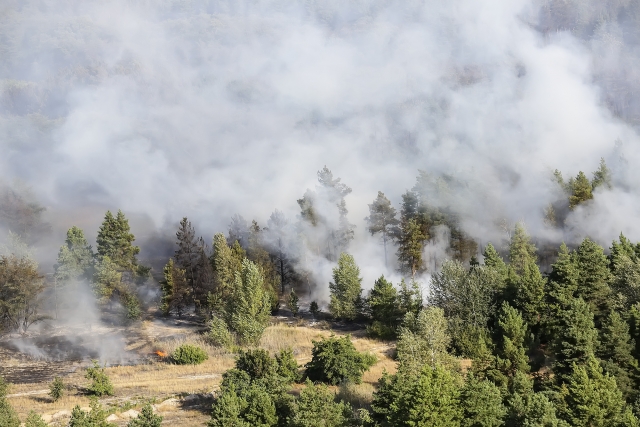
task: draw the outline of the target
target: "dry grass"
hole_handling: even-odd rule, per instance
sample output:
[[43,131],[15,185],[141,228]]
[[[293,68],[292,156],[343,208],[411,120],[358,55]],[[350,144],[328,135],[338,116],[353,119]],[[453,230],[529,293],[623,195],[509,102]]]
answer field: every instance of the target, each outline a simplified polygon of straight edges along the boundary
[[[131,366],[110,367],[105,369],[115,387],[115,396],[100,399],[104,406],[117,413],[150,399],[159,402],[171,397],[197,393],[208,393],[217,388],[221,380],[221,374],[235,365],[235,355],[224,350],[210,346],[198,333],[191,331],[184,334],[184,338],[165,341],[158,340],[154,337],[146,338],[139,348],[145,352],[160,350],[170,354],[178,346],[185,343],[198,345],[207,351],[210,358],[200,365],[175,365],[156,357],[150,363]],[[84,370],[79,367],[75,372],[63,378],[68,389],[64,397],[57,402],[51,402],[48,396],[48,384],[42,383],[13,385],[10,393],[41,393],[9,397],[10,402],[24,420],[30,409],[42,414],[52,414],[61,410],[71,410],[76,404],[85,407],[89,405],[89,399],[82,391],[89,383],[84,377]],[[291,348],[299,364],[303,365],[311,359],[312,341],[332,335],[330,330],[301,326],[281,324],[268,327],[259,344],[273,354],[285,348]],[[376,355],[378,362],[364,375],[362,384],[350,386],[341,392],[356,408],[369,406],[374,387],[384,370],[395,372],[395,363],[389,356],[394,346],[362,337],[351,337],[358,351],[367,351]],[[206,411],[176,408],[164,413],[166,425],[180,426],[203,425],[208,418]],[[335,335],[344,335],[338,331]]]

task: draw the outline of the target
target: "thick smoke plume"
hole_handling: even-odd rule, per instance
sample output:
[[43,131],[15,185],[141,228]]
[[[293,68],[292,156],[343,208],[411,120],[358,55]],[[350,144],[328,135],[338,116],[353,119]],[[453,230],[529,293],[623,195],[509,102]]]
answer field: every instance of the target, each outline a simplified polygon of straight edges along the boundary
[[[385,270],[381,245],[366,232],[367,206],[381,190],[398,206],[401,193],[413,186],[418,170],[454,176],[462,185],[443,203],[461,212],[464,229],[482,245],[505,238],[503,225],[524,221],[531,233],[546,241],[576,240],[587,233],[606,245],[622,231],[633,240],[640,240],[637,168],[630,167],[640,159],[637,130],[640,107],[637,102],[640,6],[634,1],[455,0],[253,1],[141,1],[6,0],[0,9],[0,177],[6,186],[21,181],[46,209],[41,224],[51,224],[52,233],[40,240],[42,266],[51,265],[67,228],[78,224],[91,238],[107,209],[126,211],[145,257],[166,256],[178,221],[186,215],[204,236],[226,230],[233,213],[265,223],[277,208],[293,223],[300,211],[296,201],[316,185],[316,172],[326,165],[354,191],[346,198],[350,221],[356,225],[352,249],[368,283]],[[543,211],[556,195],[551,172],[557,168],[568,176],[595,170],[602,156],[614,171],[615,189],[599,191],[594,202],[571,213],[564,231],[550,231],[544,226]],[[309,258],[306,267],[328,280],[330,266]],[[442,230],[426,250],[439,257],[446,230]]]

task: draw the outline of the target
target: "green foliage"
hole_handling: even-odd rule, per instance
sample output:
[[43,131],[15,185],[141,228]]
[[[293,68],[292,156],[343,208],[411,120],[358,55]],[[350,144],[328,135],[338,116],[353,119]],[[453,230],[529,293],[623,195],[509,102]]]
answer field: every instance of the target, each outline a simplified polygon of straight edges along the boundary
[[351,417],[351,409],[349,405],[343,402],[335,403],[335,395],[330,391],[326,385],[315,385],[307,379],[305,387],[301,392],[299,397],[295,402],[292,408],[292,413],[288,421],[287,427],[343,427],[352,426],[349,422]]
[[182,344],[173,351],[171,358],[174,363],[183,365],[188,364],[196,365],[202,363],[208,359],[208,354],[200,347],[195,345],[187,344]]
[[311,313],[314,319],[316,318],[319,312],[320,312],[319,307],[316,301],[312,301],[310,304],[309,310]]
[[401,313],[399,305],[398,294],[392,283],[388,281],[382,276],[375,281],[373,289],[370,292],[366,302],[369,314],[372,320],[372,324],[367,327],[367,331],[370,336],[385,339],[394,339],[396,336]]
[[42,418],[42,417],[33,410],[29,412],[29,413],[24,425],[24,427],[47,427],[48,425]]
[[558,331],[553,344],[553,349],[555,356],[555,361],[553,365],[553,370],[559,382],[565,381],[563,380],[574,371],[573,365],[582,366],[594,355],[598,343],[597,338],[597,331],[594,326],[593,315],[587,304],[582,299],[578,298],[571,301],[567,310],[563,312],[559,324]]
[[247,259],[242,262],[242,270],[236,272],[233,290],[227,305],[227,323],[230,330],[234,332],[241,344],[257,344],[268,323],[271,309],[269,294],[265,290],[263,286],[263,276],[257,265]]
[[96,396],[113,395],[114,393],[114,388],[109,378],[104,369],[105,368],[100,367],[97,361],[93,360],[93,366],[88,368],[84,377],[92,382],[87,388],[90,393]]
[[302,376],[300,372],[298,364],[291,349],[287,348],[280,351],[275,357],[277,365],[277,374],[286,379],[290,382],[298,382],[301,380]]
[[175,263],[171,257],[163,269],[164,280],[160,282],[162,295],[160,305],[160,309],[166,317],[173,311],[179,316],[185,311],[190,300],[191,296],[191,288],[188,283],[186,277],[186,270],[179,268]]
[[611,309],[612,301],[612,294],[610,284],[612,278],[609,267],[609,262],[603,251],[603,248],[588,238],[585,238],[576,251],[576,267],[578,274],[576,296],[581,298],[588,303],[595,317],[596,325],[599,325],[601,321]]
[[610,190],[612,187],[612,180],[611,173],[606,164],[603,158],[600,159],[599,167],[594,173],[593,171],[592,188],[594,190],[600,186],[604,186]]
[[333,281],[329,285],[331,294],[329,308],[332,315],[337,319],[354,320],[358,315],[358,307],[362,292],[361,283],[360,271],[353,258],[350,254],[342,253],[338,260],[338,265],[333,270]]
[[50,384],[49,387],[49,395],[53,400],[54,402],[60,399],[64,394],[65,386],[63,381],[61,377],[56,376]]
[[8,256],[0,256],[0,330],[6,329],[24,334],[32,324],[43,320],[48,317],[40,314],[40,297],[45,288],[43,277],[39,274],[37,263],[27,256],[19,257],[11,255]]
[[572,364],[573,369],[561,391],[561,395],[565,403],[564,410],[561,415],[570,425],[578,427],[587,426],[613,426],[620,417],[624,406],[624,400],[621,393],[618,389],[614,377],[604,374],[596,358],[591,355],[583,365]]
[[420,371],[419,375],[399,373],[394,375],[385,375],[380,379],[378,391],[374,393],[372,408],[374,420],[382,426],[397,427],[412,426],[459,427],[464,413],[460,404],[460,382],[456,375],[439,365],[434,367],[426,366]]
[[586,201],[593,199],[593,187],[584,173],[581,170],[575,178],[571,178],[568,184],[569,190],[570,190],[569,203],[570,208],[573,209],[578,205]]
[[209,322],[209,330],[207,336],[208,340],[215,346],[229,349],[233,345],[234,341],[233,337],[227,325],[223,319],[219,317],[213,317]]
[[146,403],[143,407],[138,417],[130,420],[127,425],[127,427],[160,427],[163,419],[161,415],[154,414],[153,409],[150,403]]
[[93,281],[94,290],[97,296],[104,302],[109,301],[111,298],[115,290],[119,290],[123,288],[122,281],[122,274],[115,263],[111,261],[109,257],[105,256],[97,263]]
[[140,248],[131,244],[136,239],[130,231],[129,223],[120,209],[115,217],[110,211],[107,211],[103,222],[99,229],[96,241],[97,245],[97,252],[100,257],[108,257],[119,269],[131,271],[136,271],[137,263],[136,255],[140,252]]
[[513,377],[516,372],[528,373],[529,369],[528,358],[526,353],[525,340],[527,332],[527,326],[524,322],[519,312],[504,302],[498,316],[498,333],[500,337],[497,355],[497,365],[499,370],[508,377]]
[[570,253],[565,243],[560,246],[558,257],[552,266],[552,270],[547,283],[545,298],[544,315],[543,320],[546,339],[550,339],[558,335],[562,322],[563,312],[568,309],[570,303],[573,299],[578,286],[578,273],[575,260],[575,253]]
[[54,266],[55,272],[54,277],[58,285],[64,286],[80,279],[90,279],[93,273],[92,272],[94,261],[94,255],[91,246],[88,244],[83,231],[79,228],[74,226],[67,231],[67,236],[64,244],[59,251],[56,265]]
[[527,265],[528,264],[536,262],[536,248],[531,242],[531,238],[527,233],[522,223],[517,223],[509,245],[509,267],[515,271],[519,275],[523,274]]
[[369,215],[366,219],[368,226],[368,230],[372,236],[376,234],[380,234],[383,242],[385,261],[385,265],[387,265],[387,243],[391,238],[393,236],[397,234],[397,225],[400,223],[396,217],[396,210],[392,207],[390,202],[383,193],[379,191],[377,197],[372,204],[369,204]]
[[463,413],[461,427],[495,427],[502,426],[504,422],[503,420],[507,412],[503,403],[503,399],[499,388],[494,384],[488,380],[484,380],[469,376],[466,381],[460,395],[460,402]]
[[71,417],[68,426],[71,427],[114,427],[117,425],[106,421],[107,413],[100,405],[96,397],[92,397],[90,404],[90,411],[88,412],[83,411],[79,406],[75,406],[72,411]]
[[236,360],[236,369],[246,372],[252,381],[272,375],[277,371],[277,364],[276,360],[272,358],[266,350],[262,349],[251,349],[247,350],[240,350],[240,351]]
[[142,309],[138,298],[134,293],[126,292],[121,297],[125,310],[125,316],[126,320],[130,322],[140,319],[142,313]]
[[289,308],[295,318],[298,314],[299,310],[299,304],[298,306],[299,299],[297,295],[294,290],[295,289],[291,289],[291,291],[288,297],[287,302],[287,307]]
[[0,374],[0,427],[20,427],[20,420],[16,412],[13,408],[9,403],[6,397],[8,393],[9,385],[5,382],[4,378]]
[[401,371],[420,372],[423,366],[450,365],[454,363],[452,357],[447,353],[447,349],[450,344],[451,340],[447,332],[447,322],[442,309],[437,307],[427,307],[416,316],[410,312],[406,314],[397,345],[397,353]]
[[400,229],[397,240],[398,246],[397,256],[402,272],[409,274],[413,277],[424,269],[424,263],[422,257],[425,241],[429,238],[416,218],[405,219],[403,218],[401,222]]
[[334,385],[340,384],[341,382],[348,381],[358,384],[361,382],[363,373],[373,365],[376,361],[375,356],[365,353],[358,352],[351,341],[349,336],[338,338],[332,335],[331,337],[318,341],[313,341],[312,360],[305,365],[307,378],[313,381],[319,381]]
[[507,408],[507,416],[504,423],[508,427],[519,427],[523,426],[532,427],[569,427],[563,421],[557,418],[556,412],[556,408],[545,394],[533,392],[533,382],[528,375],[518,370],[513,377],[505,400]]

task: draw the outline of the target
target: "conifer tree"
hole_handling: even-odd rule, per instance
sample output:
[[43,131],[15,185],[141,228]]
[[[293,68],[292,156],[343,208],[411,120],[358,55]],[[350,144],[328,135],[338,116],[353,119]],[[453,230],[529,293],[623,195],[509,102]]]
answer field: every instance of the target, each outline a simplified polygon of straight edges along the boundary
[[527,233],[522,223],[517,223],[509,245],[509,266],[514,270],[517,275],[522,275],[524,272],[527,265],[532,263],[535,264],[537,260],[535,247],[531,242],[531,238]]
[[185,310],[190,300],[190,296],[191,288],[188,283],[186,277],[185,270],[178,267],[171,258],[163,270],[164,279],[161,283],[161,289],[162,293],[160,309],[166,317],[171,311],[175,311],[180,316]]
[[154,414],[153,409],[150,403],[146,403],[143,407],[138,417],[130,420],[126,427],[160,427],[163,419],[161,415]]
[[602,369],[595,357],[591,354],[583,364],[579,365],[574,363],[565,385],[560,392],[565,403],[561,416],[572,426],[580,427],[603,426],[615,426],[621,417],[624,405],[622,394],[617,387],[615,378],[603,373]]
[[491,268],[497,271],[505,281],[507,277],[507,266],[506,264],[495,248],[491,243],[488,243],[483,253],[484,263],[485,267]]
[[510,427],[532,426],[549,427],[570,427],[563,421],[558,419],[555,405],[544,394],[534,392],[533,387],[533,382],[528,375],[519,371],[515,373],[508,390],[508,394],[505,400],[507,409],[507,416],[505,420],[505,426]]
[[498,369],[504,373],[507,377],[513,377],[517,372],[528,373],[529,369],[528,358],[526,353],[525,340],[527,332],[527,326],[519,312],[504,301],[500,310],[497,321],[498,325],[499,343],[497,355],[497,361]]
[[292,266],[291,266],[287,248],[288,244],[287,231],[288,223],[282,212],[276,210],[271,215],[267,223],[267,230],[266,239],[275,264],[277,273],[280,279],[280,285],[281,293],[284,294],[287,286],[292,280],[294,273]]
[[379,191],[377,197],[372,204],[369,204],[369,217],[365,218],[368,224],[368,230],[372,236],[379,233],[382,239],[384,249],[385,261],[385,266],[387,266],[387,242],[397,233],[396,229],[399,221],[396,217],[396,210],[391,206],[391,202],[387,199],[383,192]]
[[227,243],[225,236],[221,233],[217,233],[213,239],[213,253],[211,258],[211,262],[213,271],[215,288],[211,296],[210,308],[219,313],[225,310],[224,303],[230,296],[232,292],[236,272],[240,270],[242,265],[242,259],[238,259],[240,254],[238,250],[234,251]]
[[618,386],[627,401],[633,402],[637,396],[637,389],[636,385],[640,378],[637,360],[633,356],[635,343],[631,338],[629,334],[629,327],[618,312],[612,311],[604,321],[600,334],[600,344],[598,347],[597,355],[601,359],[604,370],[615,378]]
[[299,398],[294,402],[287,427],[340,427],[347,426],[350,416],[351,409],[348,404],[341,402],[335,402],[335,396],[325,384],[314,385],[311,381],[307,380],[304,388],[300,393]]
[[96,241],[97,243],[97,252],[100,257],[108,257],[118,268],[123,270],[134,271],[137,266],[137,262],[136,255],[140,252],[140,248],[131,244],[136,239],[130,231],[129,223],[120,209],[115,217],[110,211],[107,211],[104,221],[100,227]]
[[596,324],[598,326],[605,315],[610,311],[612,303],[612,294],[610,286],[611,277],[608,260],[603,251],[603,248],[588,238],[585,238],[576,251],[576,266],[578,273],[576,296],[581,298],[589,304],[591,311],[595,314]]
[[564,311],[568,309],[570,303],[573,299],[578,287],[578,272],[575,259],[575,253],[570,253],[565,243],[563,243],[560,248],[557,260],[552,266],[552,270],[547,283],[545,296],[544,317],[543,321],[545,330],[546,338],[551,339],[559,334],[559,329]]
[[7,399],[8,389],[8,385],[3,378],[0,374],[0,426],[5,427],[20,427],[20,420],[16,412],[10,404]]
[[593,191],[598,187],[603,186],[611,190],[612,184],[612,180],[611,173],[606,164],[604,158],[600,158],[599,168],[593,173],[592,186]]
[[524,268],[521,274],[516,280],[515,305],[521,311],[525,321],[534,331],[537,331],[537,327],[540,322],[543,310],[544,294],[546,281],[541,274],[538,266],[534,260],[529,260],[524,264]]
[[190,221],[188,221],[187,217],[183,217],[176,233],[176,242],[177,248],[174,254],[175,264],[185,272],[185,278],[191,290],[191,294],[196,294],[196,280],[198,264],[200,257],[198,243],[194,229]]
[[570,209],[573,209],[580,204],[586,201],[593,199],[593,187],[584,173],[580,171],[574,180],[574,178],[570,179],[569,184],[570,191],[569,202]]
[[473,376],[468,376],[461,391],[460,402],[463,413],[461,427],[498,427],[504,424],[504,418],[507,412],[503,403],[503,399],[499,388],[490,381],[479,379]]
[[227,322],[231,330],[235,332],[241,343],[246,344],[256,344],[259,340],[268,323],[271,306],[269,296],[265,291],[263,284],[263,277],[257,265],[245,258],[242,264],[242,270],[235,273],[233,290],[227,306]]
[[48,425],[39,414],[38,415],[35,411],[31,410],[29,413],[24,425],[24,427],[48,427]]
[[338,264],[333,270],[333,281],[329,285],[331,294],[329,308],[332,315],[338,319],[353,320],[358,316],[359,306],[362,290],[361,284],[360,269],[356,264],[352,255],[343,252],[338,259]]
[[587,303],[580,298],[571,300],[567,310],[562,313],[562,317],[559,322],[558,327],[557,334],[554,338],[553,349],[555,356],[555,361],[553,365],[553,371],[559,384],[567,380],[568,376],[574,371],[573,365],[581,366],[585,365],[589,359],[594,356],[596,348],[598,344],[597,337],[597,331],[594,326],[593,315]]
[[64,285],[80,279],[90,279],[92,275],[92,270],[94,262],[94,255],[91,246],[88,244],[83,231],[77,227],[74,226],[67,231],[65,243],[59,250],[54,276],[58,285]]
[[388,281],[382,276],[375,281],[374,286],[370,292],[366,303],[369,314],[372,320],[372,325],[367,329],[370,335],[386,339],[395,338],[397,328],[401,315],[397,292],[392,283]]
[[417,219],[411,218],[401,223],[397,239],[398,245],[398,249],[397,254],[402,273],[410,274],[413,279],[416,274],[424,269],[424,265],[422,255],[427,236],[423,231]]

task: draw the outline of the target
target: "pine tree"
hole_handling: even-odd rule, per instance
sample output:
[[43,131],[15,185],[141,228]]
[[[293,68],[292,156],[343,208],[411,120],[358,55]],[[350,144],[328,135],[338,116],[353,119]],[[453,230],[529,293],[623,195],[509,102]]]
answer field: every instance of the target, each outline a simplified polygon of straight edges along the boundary
[[596,324],[598,326],[605,315],[610,311],[612,302],[612,295],[610,284],[612,277],[609,268],[609,262],[603,251],[603,248],[588,238],[585,238],[576,251],[576,266],[578,273],[576,296],[581,298],[589,304],[591,311],[595,314]]
[[525,322],[537,333],[537,327],[540,322],[543,310],[544,294],[546,281],[541,274],[538,266],[534,260],[529,260],[524,264],[524,268],[516,282],[515,305],[522,312]]
[[26,427],[48,427],[48,425],[39,414],[32,410],[28,415],[24,425]]
[[263,277],[258,267],[246,258],[242,264],[242,269],[235,274],[233,289],[226,311],[230,329],[235,332],[242,344],[256,344],[259,340],[268,323],[271,306],[269,296],[265,291],[263,284]]
[[563,243],[560,248],[557,260],[552,266],[552,270],[547,283],[545,295],[544,315],[543,319],[546,339],[551,339],[559,334],[559,329],[564,311],[568,309],[570,303],[573,299],[578,287],[578,272],[575,257],[575,253],[570,253],[566,245]]
[[618,389],[614,378],[603,373],[602,369],[595,357],[591,354],[582,365],[573,364],[572,369],[565,385],[560,392],[565,403],[561,416],[572,426],[580,427],[603,426],[615,426],[621,416],[624,405],[622,394]]
[[266,236],[267,243],[270,248],[270,251],[273,258],[277,273],[280,279],[280,283],[281,293],[284,294],[286,288],[290,283],[294,274],[290,261],[288,253],[288,232],[287,234],[288,223],[282,212],[276,210],[271,215],[267,223]]
[[372,325],[366,329],[371,336],[387,339],[395,338],[396,333],[401,314],[398,298],[398,294],[392,283],[388,281],[382,276],[375,281],[374,286],[370,292],[366,304],[368,308],[369,314],[372,320]]
[[6,397],[8,393],[8,385],[0,374],[0,426],[5,427],[20,427],[20,420],[16,412],[12,407],[8,401]]
[[191,290],[192,295],[196,294],[197,283],[196,283],[198,264],[200,260],[200,253],[196,236],[195,231],[190,221],[185,217],[181,221],[176,236],[177,239],[176,243],[178,247],[174,254],[174,258],[178,268],[185,272],[185,278]]
[[82,279],[90,279],[92,275],[92,271],[94,260],[94,255],[91,246],[88,244],[83,231],[77,227],[74,226],[67,231],[67,236],[64,245],[60,248],[56,265],[54,266],[55,271],[54,277],[58,285],[64,285]]
[[298,306],[299,299],[293,288],[292,288],[287,301],[287,306],[290,310],[291,311],[293,316],[297,317],[299,310],[299,304]]
[[329,285],[331,294],[329,308],[332,315],[337,319],[354,320],[358,315],[358,307],[361,297],[362,289],[361,284],[360,269],[356,264],[352,255],[343,252],[338,259],[338,264],[333,270],[333,281]]
[[533,382],[528,375],[519,371],[513,377],[505,400],[507,408],[507,416],[504,423],[508,427],[519,427],[523,426],[532,427],[569,427],[562,421],[557,418],[556,409],[555,405],[543,394],[534,392],[533,387]]
[[613,188],[612,187],[612,180],[611,173],[606,164],[604,158],[600,158],[599,168],[593,173],[592,186],[593,191],[598,187],[603,186],[609,189]]
[[97,264],[93,280],[94,292],[104,303],[110,300],[115,293],[113,292],[120,293],[123,288],[122,279],[122,272],[120,272],[117,265],[111,261],[110,257],[104,256]]
[[491,268],[497,271],[505,281],[507,277],[507,265],[491,243],[488,243],[483,253],[484,263],[485,267]]
[[136,239],[130,231],[129,223],[120,209],[115,218],[110,211],[107,211],[104,221],[100,227],[96,241],[97,243],[97,252],[100,257],[108,257],[119,269],[133,271],[137,269],[137,262],[136,255],[140,252],[140,248],[131,244]]
[[637,389],[636,385],[640,378],[640,374],[637,361],[633,356],[635,343],[630,337],[628,324],[623,320],[619,313],[614,311],[610,313],[603,323],[600,333],[600,344],[598,347],[597,355],[601,359],[605,372],[615,377],[617,384],[627,401],[633,402],[637,396]]
[[330,391],[326,385],[315,385],[308,380],[300,393],[300,395],[293,405],[290,418],[287,427],[342,427],[348,425],[349,417],[351,409],[348,404],[341,402],[335,402],[335,397],[334,393]]
[[227,243],[225,236],[221,233],[217,233],[213,239],[213,253],[211,258],[215,287],[213,295],[214,299],[211,309],[217,312],[224,312],[224,302],[228,299],[232,292],[236,272],[240,270],[242,261]]
[[384,249],[385,261],[385,266],[387,266],[387,242],[397,233],[396,228],[400,221],[396,217],[396,210],[392,207],[390,202],[383,193],[379,191],[377,197],[372,204],[369,204],[369,217],[365,218],[368,224],[368,230],[372,236],[379,233],[382,239]]
[[423,231],[417,219],[413,218],[401,223],[397,239],[398,245],[398,249],[397,253],[399,263],[401,267],[401,271],[407,274],[410,274],[412,278],[424,269],[424,265],[422,256],[425,242],[427,239],[427,235]]
[[162,293],[160,309],[166,317],[171,311],[175,311],[181,317],[189,303],[191,288],[188,284],[186,277],[185,270],[178,267],[171,258],[165,266],[163,270],[164,279],[161,283],[161,289]]
[[496,385],[489,381],[476,378],[472,376],[468,376],[464,386],[461,391],[460,400],[463,413],[461,427],[498,427],[504,424],[503,419],[507,412],[502,400],[502,396],[500,390]]
[[593,189],[592,185],[584,173],[580,171],[574,180],[574,177],[570,180],[568,185],[570,189],[569,203],[570,209],[573,209],[580,204],[586,201],[593,199],[593,195],[592,193]]
[[248,223],[241,215],[235,214],[232,218],[229,227],[227,242],[231,247],[234,243],[234,242],[238,242],[242,248],[247,248],[249,243],[249,236],[250,232]]
[[500,310],[497,321],[498,327],[498,333],[500,336],[497,357],[497,361],[498,369],[504,373],[507,377],[513,377],[517,372],[528,373],[529,369],[528,358],[526,353],[525,340],[527,332],[527,326],[519,312],[504,301]]
[[509,245],[509,257],[510,267],[519,275],[523,274],[527,265],[532,263],[535,264],[537,260],[535,247],[531,242],[530,236],[527,233],[522,223],[517,223]]
[[160,427],[163,419],[163,417],[154,413],[151,404],[147,403],[143,407],[138,417],[133,419],[128,422],[127,427]]
[[567,310],[563,312],[558,325],[558,333],[553,344],[553,349],[556,359],[553,365],[553,371],[559,384],[567,380],[568,376],[574,371],[573,365],[581,366],[585,365],[589,359],[594,356],[596,348],[598,344],[597,337],[597,331],[594,326],[593,315],[587,303],[580,298],[574,299],[570,302]]

